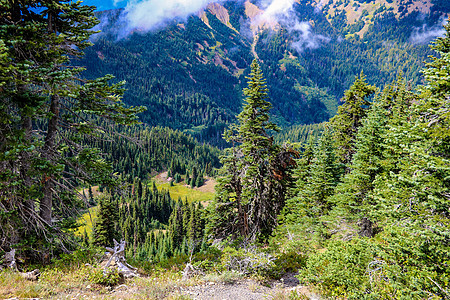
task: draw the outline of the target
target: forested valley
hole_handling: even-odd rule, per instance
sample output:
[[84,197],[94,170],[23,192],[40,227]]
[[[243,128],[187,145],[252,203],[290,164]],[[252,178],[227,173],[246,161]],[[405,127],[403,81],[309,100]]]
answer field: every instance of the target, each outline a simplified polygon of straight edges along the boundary
[[[80,2],[19,0],[0,3],[0,298],[32,299],[93,298],[152,299],[209,299],[213,297],[251,299],[450,299],[450,38],[449,7],[446,1],[294,1],[289,12],[298,22],[293,25],[287,18],[254,26],[253,22],[270,10],[257,1],[227,1],[212,3],[196,14],[170,21],[162,28],[121,32],[127,8],[100,12]],[[442,33],[428,44],[411,39],[429,27]],[[245,294],[214,294],[222,288],[245,285]]]

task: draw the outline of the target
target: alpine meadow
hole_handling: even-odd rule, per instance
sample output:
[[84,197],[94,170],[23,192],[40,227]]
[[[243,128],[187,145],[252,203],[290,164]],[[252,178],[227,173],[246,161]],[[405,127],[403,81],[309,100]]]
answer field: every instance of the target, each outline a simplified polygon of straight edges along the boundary
[[444,0],[106,0],[0,0],[0,299],[374,299],[450,299],[450,1]]

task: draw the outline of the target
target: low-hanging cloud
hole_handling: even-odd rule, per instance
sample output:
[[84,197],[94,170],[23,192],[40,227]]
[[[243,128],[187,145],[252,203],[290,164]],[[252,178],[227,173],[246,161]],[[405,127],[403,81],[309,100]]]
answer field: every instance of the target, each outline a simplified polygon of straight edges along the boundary
[[[116,26],[110,29],[107,23],[110,16],[106,14],[98,29],[108,28],[109,33],[115,35],[117,39],[121,39],[127,36],[132,32],[145,32],[163,27],[174,20],[184,21],[190,16],[206,8],[211,3],[216,2],[222,2],[226,0],[131,0],[116,19]],[[316,49],[322,44],[331,40],[327,37],[313,33],[311,25],[307,22],[300,22],[294,10],[295,0],[263,0],[258,3],[262,9],[261,14],[252,20],[252,28],[258,28],[258,24],[277,24],[282,26],[288,30],[293,39],[291,46],[301,53],[304,49]],[[126,0],[113,0],[118,3]],[[234,0],[237,2],[242,2],[245,0]],[[241,30],[247,27],[242,25]],[[249,31],[249,35],[253,34]]]
[[206,7],[209,3],[218,1],[208,0],[143,0],[141,1],[130,1],[126,7],[124,13],[125,16],[128,21],[128,29],[131,30],[137,29],[139,30],[148,31],[158,27],[160,27],[174,19],[184,19]]
[[446,22],[446,20],[442,19],[437,24],[433,26],[429,26],[425,24],[420,27],[415,27],[410,37],[410,42],[414,44],[427,44],[432,40],[438,37],[440,37],[444,36],[445,30],[443,26]]
[[262,22],[266,21],[271,23],[275,22],[286,28],[292,37],[293,41],[290,46],[300,52],[302,52],[306,49],[318,49],[322,44],[327,43],[331,40],[329,37],[313,33],[312,28],[309,22],[300,22],[294,11],[295,0],[271,0],[268,4],[261,16],[259,21]]
[[313,33],[311,26],[308,22],[300,22],[296,21],[294,25],[289,28],[288,29],[293,37],[293,41],[291,46],[299,52],[303,52],[306,49],[317,49],[323,44],[330,42],[330,38],[325,36]]
[[121,3],[125,1],[126,0],[113,0],[113,5],[116,7]]
[[286,17],[291,15],[293,11],[293,6],[295,2],[295,0],[272,0],[265,10],[264,11],[262,15],[262,18],[267,20],[272,21],[276,20],[281,17]]

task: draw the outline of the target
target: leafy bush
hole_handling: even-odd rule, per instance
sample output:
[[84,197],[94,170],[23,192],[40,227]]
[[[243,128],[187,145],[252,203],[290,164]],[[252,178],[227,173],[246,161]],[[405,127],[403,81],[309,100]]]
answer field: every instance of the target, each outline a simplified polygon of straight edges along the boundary
[[109,286],[113,286],[118,284],[123,281],[123,277],[118,271],[116,268],[108,268],[105,273],[102,268],[93,268],[90,273],[88,277],[90,282],[96,284],[104,285]]
[[274,267],[274,262],[275,258],[269,254],[264,253],[251,249],[236,249],[231,247],[227,247],[223,250],[223,254],[221,260],[221,267],[226,270],[231,271],[235,271],[240,273],[244,275],[251,275],[251,274],[263,276],[268,276]]
[[340,241],[331,241],[325,252],[311,255],[307,261],[306,268],[300,271],[298,277],[301,283],[306,283],[313,284],[319,287],[326,296],[335,297],[341,297],[351,299],[359,299],[364,298],[365,289],[369,287],[369,278],[366,272],[368,265],[374,260],[374,256],[372,248],[368,241],[364,239],[356,239],[348,242]]
[[290,252],[286,253],[282,253],[278,255],[274,261],[274,267],[270,270],[269,274],[271,278],[277,279],[281,278],[284,274],[289,273],[293,273],[306,266],[306,261],[307,257],[305,255],[294,252]]
[[377,277],[373,279],[372,290],[376,291],[386,298],[405,299],[447,299],[450,295],[450,270],[449,266],[450,258],[450,241],[448,232],[437,231],[435,227],[422,226],[422,223],[416,224],[412,222],[406,222],[400,226],[391,226],[386,228],[378,238],[380,242],[376,245],[377,253],[381,262]]
[[202,251],[198,253],[195,254],[193,258],[193,266],[198,269],[204,271],[218,271],[217,266],[219,265],[222,253],[220,250],[214,247],[209,247],[206,251]]

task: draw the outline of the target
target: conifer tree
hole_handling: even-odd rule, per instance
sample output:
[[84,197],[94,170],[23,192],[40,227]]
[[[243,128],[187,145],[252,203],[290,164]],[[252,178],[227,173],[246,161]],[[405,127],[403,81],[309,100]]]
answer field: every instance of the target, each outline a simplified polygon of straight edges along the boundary
[[248,78],[248,87],[244,89],[245,103],[243,110],[237,117],[239,124],[233,127],[224,135],[227,140],[236,146],[227,151],[227,155],[223,159],[225,177],[220,180],[215,206],[217,213],[212,216],[213,231],[216,235],[221,236],[233,235],[240,236],[250,240],[267,237],[277,223],[277,216],[284,205],[287,187],[286,182],[291,177],[285,171],[292,166],[290,152],[283,149],[273,143],[273,139],[270,135],[271,131],[278,130],[277,126],[269,120],[269,111],[272,106],[267,100],[267,88],[260,68],[255,58],[251,66],[251,72]]
[[196,187],[201,187],[203,185],[204,181],[203,175],[201,173],[197,176],[196,183]]
[[[99,117],[122,124],[137,123],[136,113],[141,112],[142,108],[125,108],[121,100],[123,82],[109,85],[110,75],[92,80],[82,80],[80,74],[85,69],[68,64],[70,59],[80,57],[86,47],[90,45],[89,38],[94,31],[89,30],[98,23],[93,14],[95,7],[85,6],[80,2],[19,0],[15,1],[2,1],[0,12],[0,74],[4,83],[0,97],[0,134],[2,141],[0,161],[0,173],[2,189],[0,193],[1,210],[13,213],[15,217],[0,221],[16,228],[16,236],[24,237],[30,234],[38,234],[41,238],[49,237],[48,232],[58,230],[58,225],[52,223],[56,219],[62,219],[67,209],[73,209],[77,204],[76,197],[60,197],[80,182],[113,184],[111,167],[101,158],[100,151],[81,144],[80,140],[85,136],[99,135],[101,131],[95,122]],[[8,238],[0,237],[7,247],[16,242]],[[1,58],[6,54],[7,63]]]
[[295,185],[291,189],[288,199],[286,201],[286,205],[281,216],[284,224],[292,224],[297,223],[302,215],[302,209],[298,197],[305,187],[311,174],[310,173],[310,168],[314,158],[315,139],[310,135],[309,135],[305,148],[301,154],[301,158],[297,160],[297,165],[294,171]]
[[93,194],[92,187],[90,184],[88,190],[89,200],[89,204],[91,205],[95,205],[94,197]]
[[[448,280],[450,273],[446,263],[450,260],[450,215],[450,180],[450,121],[449,117],[450,77],[450,24],[445,24],[445,37],[438,38],[431,47],[439,53],[438,58],[432,57],[423,72],[427,83],[422,90],[421,100],[413,99],[409,104],[409,108],[394,118],[384,138],[389,142],[389,147],[385,152],[391,171],[375,181],[374,196],[383,208],[379,216],[384,222],[383,238],[389,246],[384,248],[380,247],[380,257],[389,262],[396,261],[392,266],[391,278],[400,278],[404,283],[403,289],[422,298],[433,296],[445,299],[448,295]],[[398,269],[404,261],[408,261],[406,269]]]
[[359,233],[364,236],[374,236],[372,225],[378,220],[376,216],[380,210],[380,204],[373,197],[372,193],[375,179],[385,173],[392,171],[401,154],[392,152],[387,153],[387,149],[394,149],[393,144],[387,145],[386,133],[389,127],[397,124],[398,120],[408,114],[408,108],[417,98],[412,92],[408,90],[402,77],[399,77],[397,81],[386,87],[383,92],[376,96],[355,138],[355,153],[350,167],[351,171],[343,177],[343,182],[338,186],[332,201],[346,211],[348,220],[358,221],[360,229]]
[[329,201],[329,197],[333,194],[335,188],[339,182],[342,171],[341,165],[338,162],[336,152],[332,138],[332,134],[330,129],[326,128],[320,138],[317,146],[314,150],[314,157],[310,166],[310,175],[305,186],[300,192],[300,201],[304,202],[306,210],[305,212],[311,217],[316,218],[321,216],[327,212],[331,207],[332,203]]
[[192,173],[192,179],[190,181],[191,188],[194,188],[196,185],[198,175],[197,170],[197,169],[194,165]]
[[341,101],[344,102],[338,109],[337,115],[332,118],[330,122],[334,132],[334,141],[335,139],[339,160],[346,165],[350,163],[355,150],[355,138],[362,121],[366,114],[366,110],[370,104],[367,98],[374,93],[376,89],[374,86],[367,84],[365,75],[361,72],[360,76],[355,81],[351,87],[346,91],[344,96]]
[[94,228],[94,243],[98,245],[107,246],[113,245],[113,239],[117,238],[116,224],[118,221],[117,202],[109,195],[105,195],[98,201],[100,202],[97,217]]

